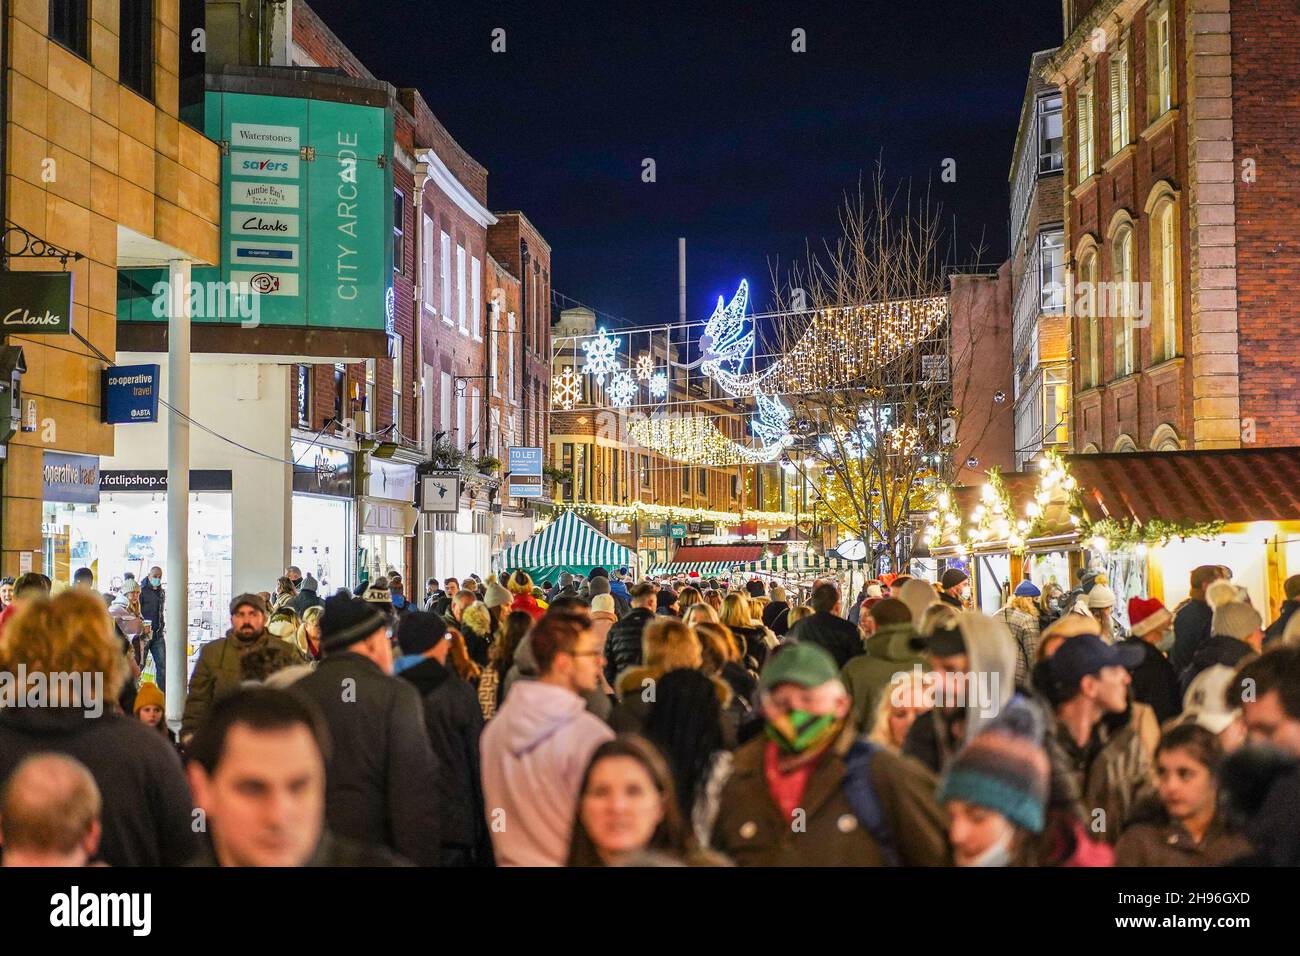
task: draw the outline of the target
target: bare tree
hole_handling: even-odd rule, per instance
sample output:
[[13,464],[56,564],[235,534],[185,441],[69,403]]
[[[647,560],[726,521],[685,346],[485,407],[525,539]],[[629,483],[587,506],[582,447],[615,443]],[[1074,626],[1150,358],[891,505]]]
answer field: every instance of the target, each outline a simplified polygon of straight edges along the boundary
[[796,438],[782,463],[811,486],[818,515],[866,543],[873,568],[905,569],[911,557],[913,536],[938,487],[952,481],[958,459],[956,420],[969,384],[952,381],[951,371],[974,342],[952,342],[947,280],[955,264],[944,253],[945,235],[938,206],[928,195],[913,195],[910,185],[888,188],[879,165],[868,187],[846,195],[839,217],[840,235],[792,266],[783,282],[774,267],[775,314],[769,330],[778,362],[762,374],[757,392],[780,396],[792,412],[791,431]]

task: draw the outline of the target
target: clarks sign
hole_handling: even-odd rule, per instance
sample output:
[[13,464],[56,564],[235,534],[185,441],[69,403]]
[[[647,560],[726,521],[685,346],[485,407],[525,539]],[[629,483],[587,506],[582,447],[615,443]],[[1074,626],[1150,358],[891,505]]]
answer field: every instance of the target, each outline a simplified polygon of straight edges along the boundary
[[72,274],[68,272],[2,272],[0,276],[0,332],[8,334],[44,335],[67,334],[71,331],[72,287]]

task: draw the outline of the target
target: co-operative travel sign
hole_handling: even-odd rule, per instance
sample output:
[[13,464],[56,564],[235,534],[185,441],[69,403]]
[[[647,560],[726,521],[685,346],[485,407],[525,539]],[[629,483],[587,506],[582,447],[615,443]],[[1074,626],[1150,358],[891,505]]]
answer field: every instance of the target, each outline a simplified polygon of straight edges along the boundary
[[156,364],[143,365],[117,366],[102,371],[101,397],[102,419],[105,423],[114,424],[156,422],[158,417],[160,366]]

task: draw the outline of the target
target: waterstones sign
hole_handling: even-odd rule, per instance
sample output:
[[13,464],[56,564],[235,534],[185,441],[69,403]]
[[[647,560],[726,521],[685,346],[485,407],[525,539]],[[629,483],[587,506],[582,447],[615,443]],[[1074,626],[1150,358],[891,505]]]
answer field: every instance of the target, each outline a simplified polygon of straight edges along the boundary
[[[392,166],[393,123],[391,111],[382,107],[289,97],[211,91],[206,94],[205,134],[229,146],[222,158],[222,262],[220,268],[195,268],[191,278],[200,288],[215,287],[238,290],[240,301],[233,307],[193,310],[193,322],[381,331],[386,327],[385,302],[392,285],[393,237]],[[134,285],[153,292],[150,301],[119,296],[119,321],[165,320],[166,272],[129,269]]]
[[73,292],[71,272],[0,272],[0,322],[3,326],[2,334],[46,335],[70,333]]

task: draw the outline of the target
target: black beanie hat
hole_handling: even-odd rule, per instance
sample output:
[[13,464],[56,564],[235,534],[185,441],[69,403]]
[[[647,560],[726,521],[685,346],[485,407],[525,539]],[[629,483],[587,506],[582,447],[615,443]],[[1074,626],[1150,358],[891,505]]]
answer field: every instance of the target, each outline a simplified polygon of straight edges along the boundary
[[598,566],[593,568],[588,574],[588,578],[594,580],[595,578],[602,577],[608,579],[609,575],[607,569]]
[[406,655],[422,654],[437,645],[446,636],[447,628],[444,618],[431,612],[423,611],[412,611],[402,618],[397,631],[397,637],[402,653]]
[[941,579],[941,587],[945,590],[959,585],[968,580],[968,575],[966,572],[956,568],[948,568],[944,573]]
[[320,625],[322,650],[327,653],[340,651],[370,636],[386,623],[386,618],[373,604],[347,596],[336,595],[326,599]]

